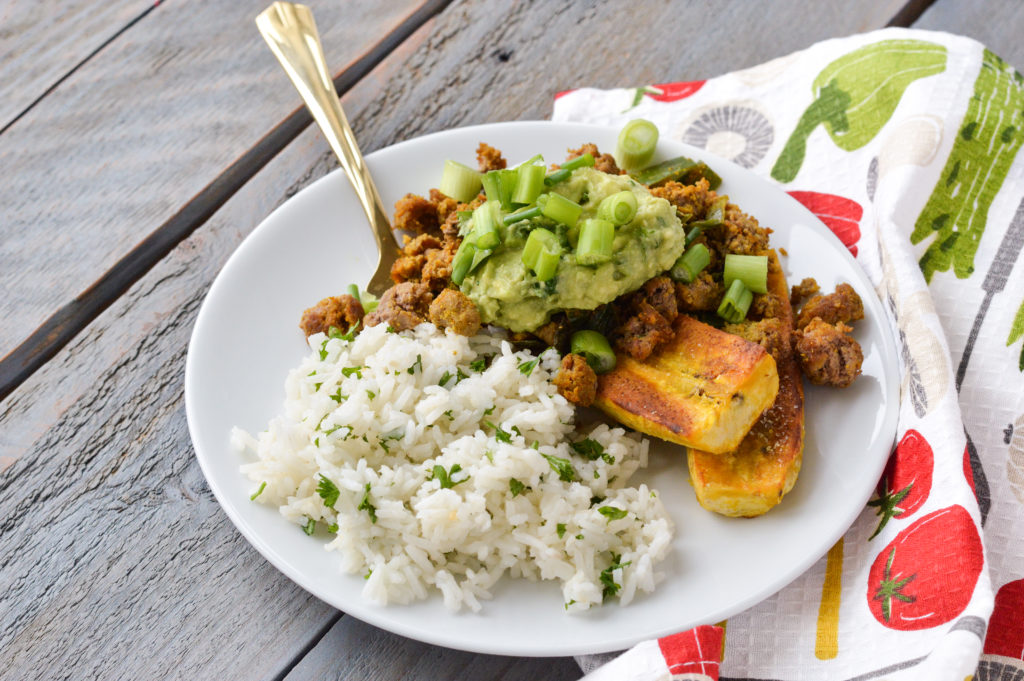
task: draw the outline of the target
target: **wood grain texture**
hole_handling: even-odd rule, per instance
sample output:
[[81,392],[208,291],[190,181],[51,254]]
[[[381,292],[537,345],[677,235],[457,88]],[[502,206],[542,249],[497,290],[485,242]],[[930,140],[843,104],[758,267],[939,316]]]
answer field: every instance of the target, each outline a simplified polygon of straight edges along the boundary
[[350,617],[342,617],[315,648],[285,677],[284,681],[302,681],[307,679],[349,681],[377,678],[386,667],[391,679],[407,681],[456,681],[471,680],[506,681],[565,681],[580,677],[580,669],[571,658],[537,658],[527,659],[503,656],[481,655],[439,648],[389,633]]
[[[302,102],[256,31],[253,20],[267,0],[214,3],[198,0],[167,0],[82,67],[0,137],[0,167],[17,169],[0,184],[0,243],[4,244],[0,287],[7,294],[0,299],[0,356],[5,355],[60,306],[70,301],[220,174],[222,170]],[[421,2],[415,0],[378,3],[343,3],[320,0],[311,3],[318,16],[327,59],[338,71],[383,37]]]
[[1024,42],[1020,39],[1024,26],[1024,4],[1016,0],[987,0],[983,2],[965,2],[961,0],[936,0],[912,27],[933,30],[939,30],[967,36],[976,39],[1019,70],[1024,69]]
[[11,121],[71,70],[154,5],[153,0],[112,0],[98,3],[87,0],[4,0],[0,5],[0,85],[0,129],[5,128]]

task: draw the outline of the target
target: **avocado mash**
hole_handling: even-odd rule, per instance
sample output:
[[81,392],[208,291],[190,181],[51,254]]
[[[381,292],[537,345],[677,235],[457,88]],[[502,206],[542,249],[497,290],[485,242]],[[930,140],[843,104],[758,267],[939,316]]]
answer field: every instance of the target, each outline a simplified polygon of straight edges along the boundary
[[[574,170],[569,178],[550,189],[583,206],[579,222],[595,217],[598,205],[605,197],[627,189],[636,196],[638,207],[635,217],[626,224],[616,227],[611,261],[595,266],[578,265],[573,252],[578,235],[577,230],[541,217],[504,226],[501,242],[490,257],[462,280],[461,289],[477,306],[483,321],[517,331],[533,331],[547,322],[553,312],[564,309],[593,309],[639,287],[648,280],[671,267],[683,252],[685,245],[685,230],[668,200],[652,196],[647,188],[625,175],[611,175],[585,166]],[[522,253],[529,231],[541,226],[556,233],[564,249],[555,277],[542,283],[522,262]]]

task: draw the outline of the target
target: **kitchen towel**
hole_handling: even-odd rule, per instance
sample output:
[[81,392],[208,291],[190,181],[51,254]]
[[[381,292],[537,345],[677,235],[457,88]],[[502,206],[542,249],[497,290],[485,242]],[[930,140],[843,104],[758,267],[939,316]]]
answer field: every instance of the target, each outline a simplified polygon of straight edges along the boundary
[[1024,257],[1024,154],[1024,80],[1016,70],[976,41],[944,33],[887,29],[824,42],[756,67],[707,80],[608,90],[582,88],[558,94],[552,119],[619,126],[636,117],[655,122],[663,135],[722,156],[769,179],[817,215],[856,257],[891,315],[891,329],[899,347],[902,382],[896,443],[875,495],[850,530],[816,565],[772,597],[730,619],[638,645],[622,653],[577,658],[588,680],[797,680],[982,681],[1024,680]]

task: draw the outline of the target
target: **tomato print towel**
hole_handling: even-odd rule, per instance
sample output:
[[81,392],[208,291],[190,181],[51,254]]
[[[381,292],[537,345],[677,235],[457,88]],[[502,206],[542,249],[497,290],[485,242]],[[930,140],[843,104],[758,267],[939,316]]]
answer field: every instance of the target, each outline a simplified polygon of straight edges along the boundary
[[831,228],[868,274],[887,309],[901,356],[901,400],[896,444],[875,495],[846,535],[811,569],[773,597],[728,619],[637,646],[625,653],[579,658],[588,679],[820,680],[867,679],[947,681],[1024,679],[1024,280],[1024,91],[1024,80],[1017,71],[975,41],[943,33],[890,29],[826,42],[757,67],[708,80],[613,90],[577,89],[557,96],[553,119],[620,126],[634,117],[655,121],[663,135],[705,149],[771,179]]

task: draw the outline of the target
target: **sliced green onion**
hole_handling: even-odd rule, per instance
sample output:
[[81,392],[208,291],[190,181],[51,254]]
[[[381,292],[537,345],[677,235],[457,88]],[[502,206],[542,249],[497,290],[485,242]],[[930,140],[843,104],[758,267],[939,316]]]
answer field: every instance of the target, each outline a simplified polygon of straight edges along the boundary
[[504,216],[503,221],[505,225],[510,225],[520,221],[532,219],[540,216],[541,214],[539,207],[533,206]]
[[552,232],[543,228],[537,228],[530,232],[523,250],[521,257],[523,263],[527,268],[531,269],[540,281],[546,281],[553,277],[557,269],[561,257],[562,249],[557,236]]
[[452,160],[445,160],[439,190],[444,194],[462,203],[467,203],[477,196],[482,186],[481,173],[467,166]]
[[537,204],[543,215],[556,221],[565,224],[570,227],[575,225],[582,211],[582,207],[578,204],[570,200],[559,194],[554,193],[550,193],[539,196],[537,200]]
[[523,166],[539,164],[543,166],[544,160],[542,154],[537,154],[532,157],[528,159],[518,166],[515,166],[517,170]]
[[743,283],[740,279],[736,279],[731,284],[717,311],[718,315],[730,323],[738,323],[744,320],[751,304],[754,295]]
[[452,272],[451,276],[452,282],[459,287],[471,269],[476,253],[476,247],[469,238],[463,240],[452,261]]
[[500,203],[488,200],[473,211],[473,221],[474,225],[471,234],[474,245],[479,249],[486,250],[495,248],[500,242],[500,234],[498,230],[498,222],[500,218]]
[[482,177],[482,184],[488,200],[498,201],[503,210],[511,210],[512,196],[515,191],[518,179],[518,172],[514,169],[502,169],[487,172]]
[[346,288],[346,292],[360,302],[365,314],[368,314],[377,308],[379,302],[377,297],[367,291],[360,291],[359,287],[355,284],[351,284]]
[[590,167],[594,166],[595,160],[590,153],[585,153],[562,164],[559,169],[547,175],[544,179],[544,184],[550,186],[561,182],[567,179],[575,169],[583,167]]
[[558,252],[553,252],[546,249],[541,250],[535,267],[534,272],[538,280],[543,282],[550,280],[556,273],[561,258],[560,247]]
[[726,286],[731,286],[732,282],[736,280],[742,281],[745,287],[756,293],[767,293],[768,256],[755,256],[728,254],[725,258],[723,280]]
[[468,271],[471,272],[475,271],[477,267],[493,253],[493,249],[484,249],[476,248],[473,258]]
[[638,207],[637,199],[632,191],[624,190],[608,196],[601,201],[597,210],[597,216],[616,225],[625,225],[635,217]]
[[544,188],[545,167],[541,165],[525,164],[517,167],[517,185],[512,198],[513,203],[529,205],[535,201]]
[[642,168],[649,164],[654,154],[659,135],[657,127],[649,121],[642,119],[636,119],[628,122],[619,133],[614,157],[619,167],[628,170]]
[[577,263],[583,265],[598,265],[610,261],[612,257],[615,228],[611,222],[597,218],[585,220],[580,229],[575,255]]
[[594,371],[599,374],[608,372],[616,367],[616,357],[606,337],[597,331],[589,330],[583,330],[573,334],[571,338],[571,353],[583,356]]
[[361,299],[360,298],[360,294],[358,285],[354,284],[349,284],[346,290],[347,293],[357,300]]
[[707,267],[710,262],[710,252],[704,244],[696,244],[688,249],[673,265],[670,270],[669,274],[672,279],[686,283],[691,283],[703,269]]

